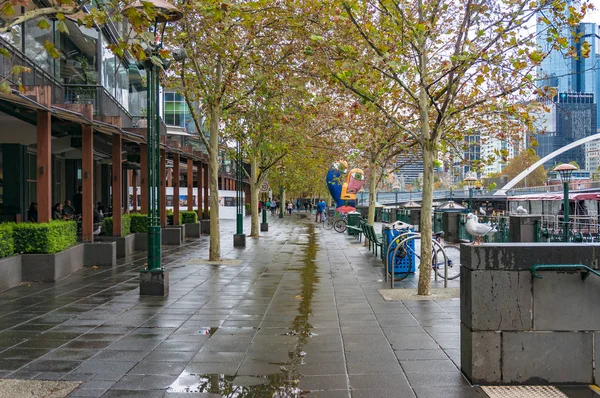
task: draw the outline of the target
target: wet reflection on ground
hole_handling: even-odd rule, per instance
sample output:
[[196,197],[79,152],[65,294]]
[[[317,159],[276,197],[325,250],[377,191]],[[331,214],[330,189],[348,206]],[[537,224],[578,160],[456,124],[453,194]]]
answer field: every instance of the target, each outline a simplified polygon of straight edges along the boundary
[[[307,243],[302,247],[304,251],[302,265],[294,263],[286,270],[300,273],[301,291],[295,298],[299,300],[297,314],[293,319],[290,330],[280,335],[296,337],[296,341],[288,346],[288,360],[284,362],[272,362],[268,364],[278,366],[279,371],[268,375],[260,374],[260,369],[253,375],[196,374],[183,372],[169,388],[167,392],[190,393],[209,393],[218,394],[224,397],[300,397],[305,394],[298,386],[301,377],[300,366],[304,364],[306,353],[303,348],[310,338],[318,336],[313,331],[309,319],[311,312],[311,304],[319,278],[317,272],[317,265],[315,261],[318,250],[315,233],[315,228],[312,224],[306,226],[308,235]],[[201,328],[200,333],[212,337],[216,332],[218,328]]]

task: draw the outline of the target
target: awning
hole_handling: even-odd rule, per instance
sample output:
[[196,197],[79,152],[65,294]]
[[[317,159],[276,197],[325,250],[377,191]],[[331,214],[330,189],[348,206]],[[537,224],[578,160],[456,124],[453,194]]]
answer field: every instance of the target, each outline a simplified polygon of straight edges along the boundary
[[91,125],[94,123],[85,117],[81,113],[71,110],[59,107],[53,106],[51,108],[54,116],[60,119],[73,122],[78,124]]
[[0,92],[0,100],[4,100],[4,101],[19,105],[32,110],[42,110],[50,112],[53,111],[40,103],[22,94],[16,90],[11,90],[11,93]]
[[173,126],[167,125],[167,135],[186,136],[191,136],[189,137],[197,136],[194,134],[190,134],[185,128],[177,126]]
[[[563,193],[545,193],[543,194],[535,194],[514,196],[508,197],[507,200],[512,201],[563,201]],[[600,194],[596,193],[569,193],[569,200],[572,201],[589,200],[593,200],[600,201]]]

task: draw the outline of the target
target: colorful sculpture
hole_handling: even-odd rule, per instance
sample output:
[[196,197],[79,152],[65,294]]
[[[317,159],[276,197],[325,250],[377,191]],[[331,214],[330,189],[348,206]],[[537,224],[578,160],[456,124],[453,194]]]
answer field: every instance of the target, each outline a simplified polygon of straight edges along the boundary
[[345,213],[356,210],[356,196],[362,187],[364,180],[364,172],[360,169],[354,168],[347,173],[348,167],[347,162],[343,161],[338,161],[331,164],[326,177],[327,186],[336,204],[336,211],[346,214]]

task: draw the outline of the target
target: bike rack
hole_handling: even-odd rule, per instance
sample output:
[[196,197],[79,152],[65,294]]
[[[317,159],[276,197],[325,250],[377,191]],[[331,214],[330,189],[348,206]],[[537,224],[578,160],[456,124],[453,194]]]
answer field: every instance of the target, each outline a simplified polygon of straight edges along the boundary
[[581,271],[581,278],[584,282],[591,273],[599,277],[600,277],[600,272],[597,271],[585,265],[581,264],[536,264],[531,267],[530,271],[533,277],[539,279],[544,278],[536,273],[539,271],[560,270],[569,271]]

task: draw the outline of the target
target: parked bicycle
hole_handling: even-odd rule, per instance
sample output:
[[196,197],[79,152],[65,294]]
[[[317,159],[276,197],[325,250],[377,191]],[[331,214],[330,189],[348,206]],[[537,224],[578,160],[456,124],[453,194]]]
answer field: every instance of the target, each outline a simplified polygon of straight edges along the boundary
[[341,233],[345,232],[347,228],[347,215],[343,213],[334,210],[326,212],[328,213],[325,220],[323,222],[323,227],[328,230],[333,228],[336,232]]
[[[400,281],[405,279],[410,274],[412,267],[417,268],[421,263],[420,245],[415,244],[421,240],[421,234],[414,232],[406,232],[393,239],[388,248],[386,259],[390,258],[390,254],[393,249],[393,253],[391,258],[394,265],[404,263],[403,267],[392,267],[391,275],[392,287],[395,281]],[[457,246],[449,245],[442,246],[442,242],[443,232],[432,234],[432,255],[431,262],[435,279],[439,277],[443,279],[446,287],[447,285],[447,280],[452,280],[460,277],[460,251]],[[390,271],[386,269],[386,281],[387,276]]]

